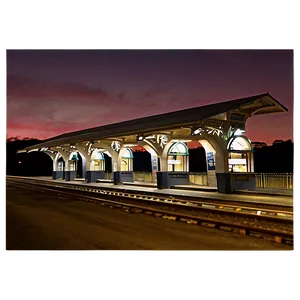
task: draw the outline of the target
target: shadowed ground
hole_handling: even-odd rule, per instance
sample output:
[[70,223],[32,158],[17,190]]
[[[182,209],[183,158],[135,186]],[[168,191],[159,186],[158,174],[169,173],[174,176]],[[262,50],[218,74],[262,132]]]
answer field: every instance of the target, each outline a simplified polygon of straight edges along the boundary
[[107,208],[99,205],[65,199],[24,189],[19,189],[7,186],[6,213],[6,244],[7,250],[95,250],[103,249],[108,250],[227,250],[293,250],[291,246],[278,244],[261,239],[183,223],[165,220],[156,217]]

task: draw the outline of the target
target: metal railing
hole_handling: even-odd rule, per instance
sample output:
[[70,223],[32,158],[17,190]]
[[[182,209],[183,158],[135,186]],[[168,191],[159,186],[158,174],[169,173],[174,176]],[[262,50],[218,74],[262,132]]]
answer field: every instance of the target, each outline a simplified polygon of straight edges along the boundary
[[286,189],[293,189],[293,173],[256,173],[256,187],[261,188],[267,188]]
[[191,184],[206,186],[208,185],[207,174],[208,173],[195,173],[190,172],[189,175],[189,180]]
[[[134,172],[133,177],[134,181],[151,182],[152,182],[152,172]],[[156,177],[155,180],[156,182]]]
[[[293,173],[256,173],[256,187],[259,188],[293,189]],[[207,174],[205,173],[199,173],[191,172],[189,175],[190,183],[192,184],[206,186],[208,185]],[[133,179],[135,180],[133,181],[151,182],[156,182],[156,178],[152,181],[152,172],[134,172]],[[111,173],[105,173],[105,179],[112,179]]]
[[110,172],[105,172],[104,179],[107,180],[112,180],[112,173]]

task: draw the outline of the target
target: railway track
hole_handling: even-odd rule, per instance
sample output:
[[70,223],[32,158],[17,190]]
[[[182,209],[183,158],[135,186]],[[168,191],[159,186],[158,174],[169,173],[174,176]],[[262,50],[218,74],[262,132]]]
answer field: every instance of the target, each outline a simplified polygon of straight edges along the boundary
[[179,197],[173,198],[160,195],[151,195],[110,189],[96,188],[92,187],[68,184],[31,179],[17,178],[7,177],[7,183],[11,185],[24,188],[28,188],[49,193],[54,193],[60,196],[80,200],[96,203],[113,208],[125,209],[125,211],[145,213],[171,220],[179,221],[206,226],[223,230],[227,230],[269,239],[280,243],[293,244],[293,212],[288,210],[269,209],[243,205],[231,204],[218,203],[215,201],[192,200]]
[[232,207],[236,206],[238,210],[242,207],[253,208],[259,213],[265,214],[265,210],[271,210],[280,212],[293,212],[293,207],[286,205],[271,204],[248,202],[246,200],[240,201],[229,199],[224,200],[218,199],[206,198],[202,196],[198,197],[184,195],[173,197],[175,196],[167,196],[163,194],[159,193],[155,193],[146,191],[136,191],[125,188],[121,190],[110,186],[108,187],[98,186],[100,187],[78,185],[70,182],[60,182],[57,180],[52,182],[45,180],[22,177],[7,176],[7,180],[11,180],[25,182],[34,182],[37,184],[41,184],[52,186],[68,186],[68,188],[72,189],[105,194],[110,195],[120,195],[124,194],[128,197],[133,198],[146,199],[150,199],[154,197],[158,200],[165,201],[177,201],[188,202],[200,205],[207,206],[222,206],[226,209],[228,207]]

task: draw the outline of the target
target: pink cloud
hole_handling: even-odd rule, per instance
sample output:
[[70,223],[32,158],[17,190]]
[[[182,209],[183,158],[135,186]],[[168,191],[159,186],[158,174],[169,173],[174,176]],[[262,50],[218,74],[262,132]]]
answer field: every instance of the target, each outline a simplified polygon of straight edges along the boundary
[[94,88],[83,85],[76,83],[60,83],[42,79],[35,79],[13,75],[7,75],[7,93],[8,97],[14,97],[31,98],[30,99],[38,97],[61,98],[82,99],[83,96],[86,99],[91,99],[104,98],[109,97],[107,93],[103,88],[99,87]]

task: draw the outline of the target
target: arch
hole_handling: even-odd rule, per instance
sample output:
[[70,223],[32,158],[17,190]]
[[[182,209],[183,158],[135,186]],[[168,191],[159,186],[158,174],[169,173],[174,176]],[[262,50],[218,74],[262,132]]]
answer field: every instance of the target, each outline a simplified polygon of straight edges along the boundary
[[129,148],[124,148],[124,150],[121,157],[126,159],[131,159],[133,158],[133,154],[131,149]]
[[22,172],[18,174],[20,175],[31,176],[47,176],[52,175],[53,165],[53,155],[50,154],[52,153],[47,153],[38,149],[33,149],[35,150],[28,151],[26,156],[22,157],[21,155],[21,159],[22,163],[17,170]]
[[198,142],[202,145],[206,152],[211,152],[216,153],[216,151],[212,144],[206,140],[198,140]]
[[92,152],[90,160],[90,171],[104,171],[105,169],[105,160],[104,153],[100,150],[102,149],[96,149]]
[[92,152],[91,157],[91,161],[94,160],[102,160],[106,159],[104,157],[103,151],[102,153],[101,149],[96,149]]
[[[128,166],[128,162],[124,159],[121,160],[121,171],[123,169],[124,170],[127,170]],[[124,169],[122,167],[123,165],[124,167]]]
[[108,157],[112,158],[112,154],[107,150],[106,150],[102,152],[108,156]]
[[72,151],[69,155],[68,160],[78,160],[79,159],[77,153],[77,151]]
[[79,178],[83,178],[85,177],[86,169],[86,159],[84,155],[79,151],[77,150],[73,151],[68,155],[68,171],[74,172],[75,170],[76,174],[75,177]]
[[44,150],[39,148],[35,148],[35,149],[30,150],[26,153],[37,152],[44,153],[48,155],[52,160],[53,161],[54,161],[56,154],[54,151],[50,150]]
[[246,137],[244,136],[235,136],[231,138],[230,138],[227,144],[227,150],[230,152],[250,152],[253,150],[251,141]]
[[65,169],[65,162],[62,156],[60,155],[59,154],[56,160],[56,170],[54,171],[64,171]]
[[[201,144],[205,151],[206,161],[207,170],[206,170],[208,175],[210,174],[208,173],[213,173],[213,175],[215,175],[216,165],[216,151],[212,144],[208,141],[203,139],[204,140],[199,140],[197,141]],[[214,172],[211,172],[212,171]]]
[[167,159],[168,158],[167,164],[168,162],[168,171],[172,172],[181,171],[189,171],[189,163],[188,159],[189,153],[188,148],[186,144],[182,142],[175,142],[169,147]]
[[188,148],[186,144],[182,142],[176,142],[172,144],[170,148],[169,147],[168,155],[181,155],[185,156],[189,155],[189,153]]
[[228,154],[229,172],[253,172],[254,170],[253,153],[253,149],[251,141],[245,136],[239,135],[238,136],[234,136],[228,140],[227,147]]
[[123,171],[133,171],[133,154],[131,149],[127,147],[123,147],[125,148],[121,148],[119,155],[119,162],[120,170]]
[[32,149],[28,151],[26,152],[28,153],[38,151],[39,151],[39,148],[34,148],[36,149]]

